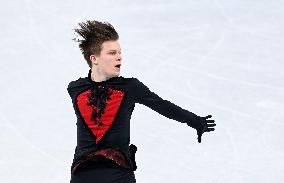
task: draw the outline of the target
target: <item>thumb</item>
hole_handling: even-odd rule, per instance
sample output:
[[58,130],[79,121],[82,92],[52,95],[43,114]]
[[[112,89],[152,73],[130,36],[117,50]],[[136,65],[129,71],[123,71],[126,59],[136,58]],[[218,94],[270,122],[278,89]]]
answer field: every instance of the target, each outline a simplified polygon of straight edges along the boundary
[[200,130],[197,131],[198,138],[198,142],[201,143],[201,140],[202,134]]

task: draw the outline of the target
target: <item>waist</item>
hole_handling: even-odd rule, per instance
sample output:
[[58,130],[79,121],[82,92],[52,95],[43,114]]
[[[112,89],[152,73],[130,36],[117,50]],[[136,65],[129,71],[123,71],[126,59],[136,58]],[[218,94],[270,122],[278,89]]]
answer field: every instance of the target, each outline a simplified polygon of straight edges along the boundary
[[112,162],[120,167],[128,169],[131,169],[129,160],[127,160],[127,159],[122,152],[117,149],[107,148],[106,149],[96,150],[98,151],[91,152],[79,160],[75,161],[72,166],[71,169],[72,174],[76,172],[79,168],[84,166],[87,163],[92,162],[96,164],[98,166],[103,166],[108,163],[105,162]]

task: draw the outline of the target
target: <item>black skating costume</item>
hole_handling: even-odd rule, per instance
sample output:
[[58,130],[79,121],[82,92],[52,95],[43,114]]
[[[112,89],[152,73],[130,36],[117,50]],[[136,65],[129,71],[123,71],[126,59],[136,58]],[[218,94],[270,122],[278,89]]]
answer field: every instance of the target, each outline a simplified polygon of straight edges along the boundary
[[77,119],[77,144],[71,169],[71,183],[88,182],[94,182],[98,183],[105,182],[136,182],[133,171],[136,171],[136,165],[133,157],[136,149],[134,145],[129,146],[130,140],[130,119],[136,103],[142,104],[148,107],[162,115],[168,118],[173,119],[182,123],[186,123],[193,128],[197,129],[201,127],[200,121],[200,117],[193,113],[181,108],[167,100],[163,99],[153,92],[146,86],[136,78],[125,78],[121,76],[114,77],[102,82],[96,82],[91,79],[91,68],[87,77],[78,79],[70,82],[67,89],[72,101]]

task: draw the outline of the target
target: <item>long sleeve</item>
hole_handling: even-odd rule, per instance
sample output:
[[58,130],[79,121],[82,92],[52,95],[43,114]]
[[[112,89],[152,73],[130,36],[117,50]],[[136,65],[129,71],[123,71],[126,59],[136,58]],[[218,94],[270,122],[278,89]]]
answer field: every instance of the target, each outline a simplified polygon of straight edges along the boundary
[[200,121],[200,116],[197,115],[176,105],[173,103],[160,97],[155,93],[150,90],[149,88],[136,78],[134,78],[133,82],[133,91],[134,99],[135,103],[139,103],[144,105],[148,107],[162,115],[170,119],[172,119],[178,121],[182,123],[186,123],[191,127],[195,129],[199,129],[201,125],[199,121]]
[[69,83],[67,87],[67,90],[69,95],[71,98],[71,100],[74,93],[75,90],[73,89],[76,87],[73,86],[75,82],[73,81],[69,82]]

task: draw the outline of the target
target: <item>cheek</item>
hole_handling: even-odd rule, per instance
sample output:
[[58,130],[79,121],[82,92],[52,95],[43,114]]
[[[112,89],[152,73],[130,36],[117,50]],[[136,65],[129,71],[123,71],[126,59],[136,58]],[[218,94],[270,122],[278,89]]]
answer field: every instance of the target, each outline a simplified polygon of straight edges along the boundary
[[106,69],[113,67],[113,63],[114,65],[113,60],[110,56],[106,56],[101,60],[102,66],[105,70]]
[[106,63],[105,66],[106,69],[112,71],[114,68],[115,70],[114,64],[112,60],[107,61],[109,62],[104,62]]

